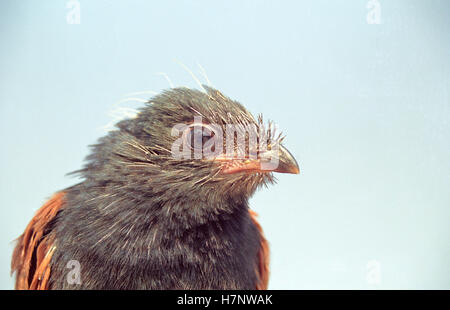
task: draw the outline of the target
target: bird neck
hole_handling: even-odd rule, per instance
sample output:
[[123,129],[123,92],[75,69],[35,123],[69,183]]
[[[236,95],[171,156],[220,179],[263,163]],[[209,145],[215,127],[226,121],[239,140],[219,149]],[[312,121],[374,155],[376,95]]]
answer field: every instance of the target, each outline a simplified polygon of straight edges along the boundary
[[[92,227],[93,231],[108,231],[112,229],[101,225],[109,225],[113,222],[117,230],[128,230],[132,224],[135,229],[140,227],[143,232],[157,226],[159,231],[181,234],[185,231],[193,229],[200,226],[217,225],[225,221],[232,219],[236,220],[248,213],[248,197],[242,195],[233,197],[202,195],[179,195],[163,193],[158,194],[139,191],[132,191],[131,189],[102,186],[84,182],[72,188],[67,192],[71,197],[68,201],[76,203],[67,207],[74,213],[78,213],[81,218],[89,217],[99,219],[99,221],[91,221],[85,224]],[[106,221],[100,219],[111,219]]]

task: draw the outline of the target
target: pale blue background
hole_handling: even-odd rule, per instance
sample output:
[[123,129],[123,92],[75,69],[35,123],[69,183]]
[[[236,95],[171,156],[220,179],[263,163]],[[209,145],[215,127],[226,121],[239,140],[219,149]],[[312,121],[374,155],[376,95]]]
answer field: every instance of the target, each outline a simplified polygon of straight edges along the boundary
[[[272,249],[270,289],[450,289],[450,132],[449,1],[381,1],[381,25],[367,25],[367,1],[117,1],[81,0],[81,25],[66,24],[66,1],[2,1],[0,5],[0,202],[1,206],[0,269],[0,289],[13,288],[9,267],[13,239],[21,233],[37,208],[54,192],[74,183],[65,173],[78,169],[88,151],[87,146],[105,133],[100,129],[112,120],[108,114],[117,102],[138,91],[159,91],[170,86],[158,72],[166,72],[175,85],[197,86],[194,80],[175,60],[182,62],[202,79],[197,63],[204,67],[212,83],[229,96],[243,102],[254,114],[262,112],[266,118],[273,119],[287,135],[286,145],[297,158],[303,172],[299,175],[279,175],[279,184],[256,193],[250,202],[259,215]],[[379,262],[381,281],[378,285],[367,282],[367,263],[372,260]],[[122,105],[135,108],[140,104],[129,102]],[[149,95],[131,95],[146,99]]]

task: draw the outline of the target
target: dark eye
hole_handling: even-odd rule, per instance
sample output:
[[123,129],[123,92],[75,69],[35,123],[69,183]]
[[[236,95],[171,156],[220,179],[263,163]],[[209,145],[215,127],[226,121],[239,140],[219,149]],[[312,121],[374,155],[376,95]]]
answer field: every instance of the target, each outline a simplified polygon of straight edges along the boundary
[[186,134],[187,145],[192,149],[196,148],[203,149],[203,148],[214,135],[215,134],[204,125],[193,125],[189,127],[189,131],[187,135]]

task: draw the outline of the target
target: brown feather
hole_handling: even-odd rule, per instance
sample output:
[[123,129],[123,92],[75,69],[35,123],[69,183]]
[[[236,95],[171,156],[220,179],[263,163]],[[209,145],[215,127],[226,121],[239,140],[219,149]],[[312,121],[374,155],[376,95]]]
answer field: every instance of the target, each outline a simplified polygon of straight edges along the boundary
[[20,290],[33,289],[41,290],[48,289],[48,282],[50,275],[50,264],[51,258],[55,249],[53,245],[53,240],[51,235],[48,231],[48,225],[54,218],[64,203],[64,192],[59,192],[52,197],[38,210],[26,228],[23,234],[17,239],[17,243],[13,253],[11,267],[11,272],[16,274],[16,281],[15,288]]
[[260,233],[261,241],[261,247],[258,253],[256,271],[258,277],[258,281],[256,285],[256,290],[265,290],[268,288],[269,272],[269,248],[268,243],[264,236],[261,226],[256,219],[258,215],[255,211],[249,210],[252,219],[257,228]]

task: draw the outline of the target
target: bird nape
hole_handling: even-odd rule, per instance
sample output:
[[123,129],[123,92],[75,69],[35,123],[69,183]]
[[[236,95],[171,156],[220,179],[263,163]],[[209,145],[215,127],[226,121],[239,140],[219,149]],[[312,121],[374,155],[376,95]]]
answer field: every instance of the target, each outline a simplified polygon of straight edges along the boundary
[[82,182],[58,192],[39,209],[18,240],[12,258],[12,272],[16,272],[16,289],[267,289],[269,274],[269,250],[255,213],[249,209],[248,200],[258,187],[274,182],[272,172],[299,174],[297,162],[281,144],[283,137],[276,134],[272,125],[265,127],[261,117],[255,119],[241,104],[226,97],[217,90],[204,86],[205,92],[183,88],[170,89],[152,98],[139,112],[135,118],[120,121],[115,128],[94,145],[83,169],[75,172],[82,177]]

